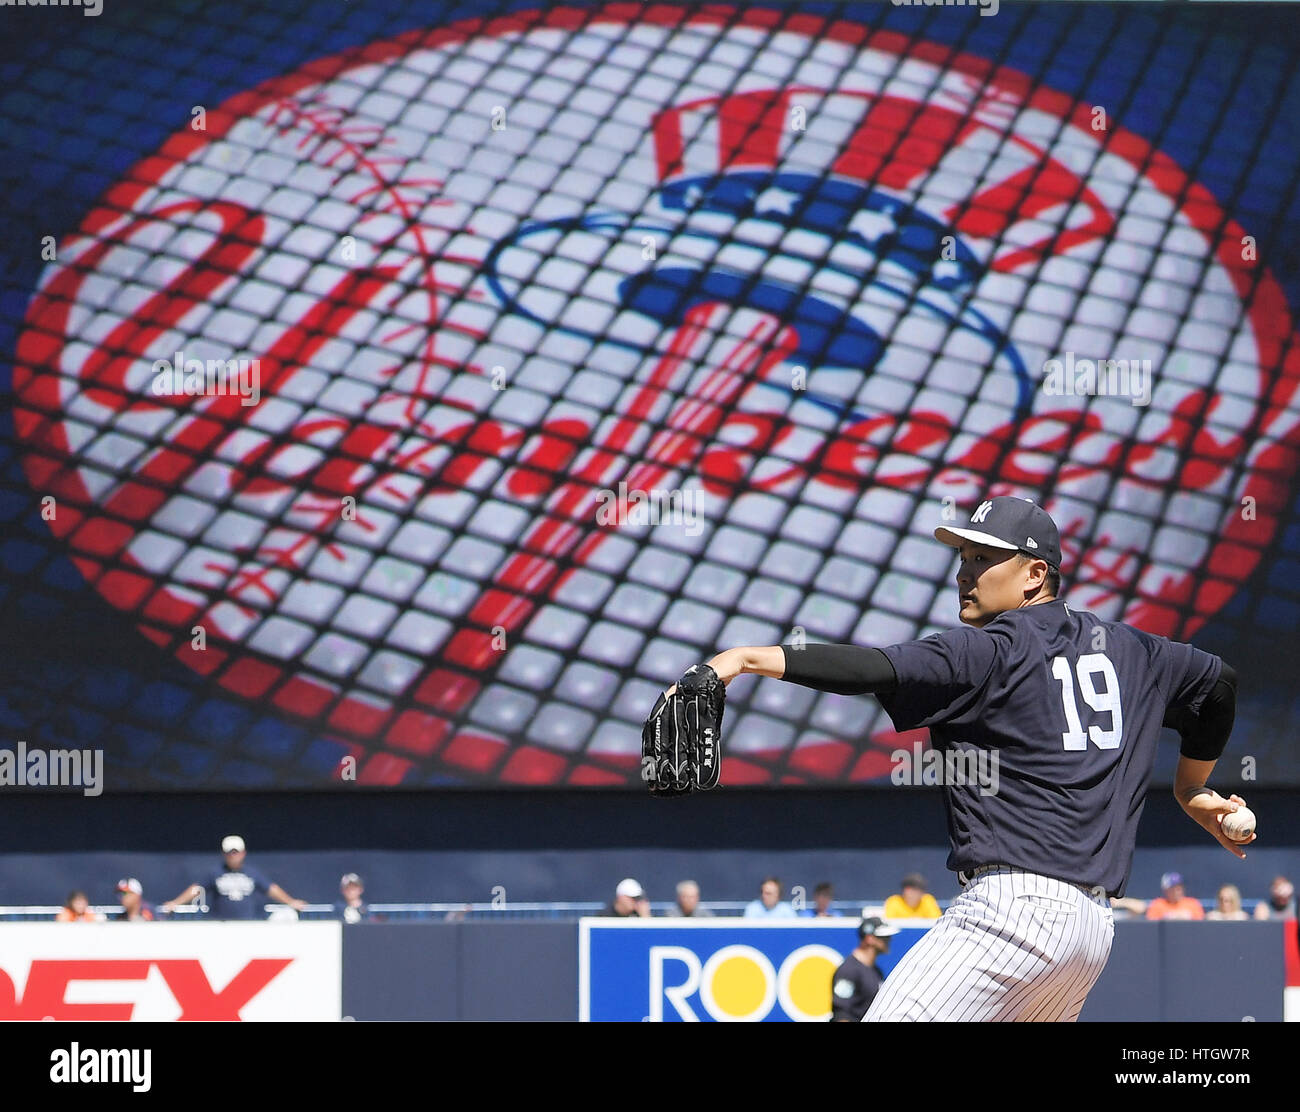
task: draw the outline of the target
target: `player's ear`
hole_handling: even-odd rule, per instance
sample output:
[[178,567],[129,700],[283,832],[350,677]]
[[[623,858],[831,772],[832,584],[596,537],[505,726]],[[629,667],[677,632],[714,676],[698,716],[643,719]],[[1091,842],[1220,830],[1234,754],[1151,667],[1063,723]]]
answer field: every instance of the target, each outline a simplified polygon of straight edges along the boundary
[[1046,584],[1049,567],[1046,561],[1023,553],[1017,553],[1022,568],[1027,568],[1030,578],[1029,586],[1036,592]]

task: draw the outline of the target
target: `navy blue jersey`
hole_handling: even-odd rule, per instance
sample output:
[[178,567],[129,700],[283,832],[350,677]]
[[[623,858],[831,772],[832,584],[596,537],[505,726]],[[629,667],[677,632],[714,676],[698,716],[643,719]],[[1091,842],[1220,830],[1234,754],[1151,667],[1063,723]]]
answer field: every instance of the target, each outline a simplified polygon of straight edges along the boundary
[[872,1003],[884,981],[883,975],[875,965],[868,966],[850,953],[832,976],[832,1021],[860,1021]]
[[270,882],[260,871],[245,865],[237,869],[224,868],[209,875],[203,882],[210,915],[214,919],[233,920],[248,920],[265,918],[264,901],[255,898],[256,893],[267,894]]
[[352,906],[342,899],[334,902],[334,913],[336,918],[345,923],[350,924],[372,920],[368,904],[363,901],[359,906]]
[[[1129,875],[1136,833],[1167,707],[1198,707],[1220,677],[1221,659],[1196,648],[1071,609],[1060,599],[1004,612],[980,629],[965,627],[882,649],[898,674],[895,691],[878,696],[899,731],[929,726],[933,747],[942,754],[944,795],[951,845],[948,868],[969,871],[982,864],[1007,864],[1122,895]],[[990,791],[991,778],[979,774],[996,769],[996,791]]]

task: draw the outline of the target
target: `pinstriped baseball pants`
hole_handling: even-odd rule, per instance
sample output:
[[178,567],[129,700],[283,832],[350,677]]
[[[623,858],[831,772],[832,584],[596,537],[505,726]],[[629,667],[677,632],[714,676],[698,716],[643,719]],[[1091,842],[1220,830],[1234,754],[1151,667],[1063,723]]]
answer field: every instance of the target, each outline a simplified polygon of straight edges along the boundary
[[1075,1021],[1110,952],[1114,930],[1112,913],[1105,893],[1009,866],[979,868],[962,892],[927,934],[905,954],[886,979],[863,1021]]

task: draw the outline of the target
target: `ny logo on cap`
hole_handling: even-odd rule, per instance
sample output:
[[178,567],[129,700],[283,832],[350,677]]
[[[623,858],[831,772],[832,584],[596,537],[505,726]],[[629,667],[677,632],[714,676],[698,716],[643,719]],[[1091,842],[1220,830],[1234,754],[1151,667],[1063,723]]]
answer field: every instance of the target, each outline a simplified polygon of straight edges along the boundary
[[986,517],[991,510],[993,503],[990,501],[983,501],[973,514],[970,520],[973,523],[983,523]]

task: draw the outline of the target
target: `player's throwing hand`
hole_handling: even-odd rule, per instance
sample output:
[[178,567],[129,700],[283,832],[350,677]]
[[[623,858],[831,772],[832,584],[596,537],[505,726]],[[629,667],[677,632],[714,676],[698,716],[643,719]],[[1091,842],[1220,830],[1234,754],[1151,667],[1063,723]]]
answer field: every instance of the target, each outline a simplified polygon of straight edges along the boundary
[[1248,837],[1235,841],[1226,835],[1222,827],[1222,820],[1224,816],[1246,807],[1244,799],[1235,794],[1226,799],[1209,787],[1193,787],[1178,794],[1179,801],[1186,813],[1222,845],[1240,859],[1246,858],[1242,847],[1254,841],[1257,835],[1252,831]]

